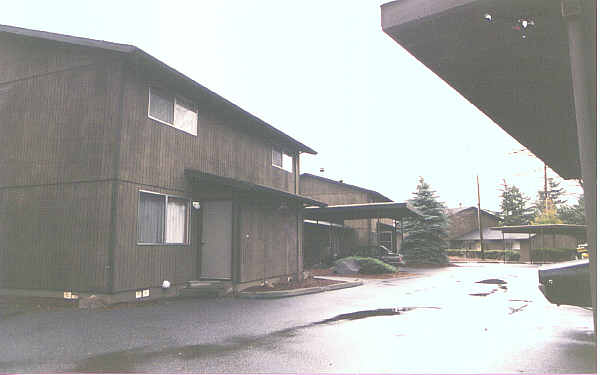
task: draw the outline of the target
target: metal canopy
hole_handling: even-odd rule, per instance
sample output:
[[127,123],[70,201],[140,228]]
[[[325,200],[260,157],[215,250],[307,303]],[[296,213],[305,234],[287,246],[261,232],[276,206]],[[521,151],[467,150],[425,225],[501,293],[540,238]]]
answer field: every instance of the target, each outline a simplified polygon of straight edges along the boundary
[[407,203],[386,202],[382,203],[353,204],[347,205],[339,205],[324,207],[308,207],[303,210],[305,219],[330,221],[333,222],[339,222],[345,220],[367,219],[376,218],[386,218],[400,220],[406,217],[422,218],[422,215],[413,207]]
[[185,176],[194,182],[199,182],[215,186],[221,186],[226,187],[238,192],[246,193],[250,193],[278,197],[284,199],[292,200],[301,202],[301,203],[313,206],[326,206],[326,204],[306,197],[294,194],[280,190],[244,181],[212,174],[192,169],[185,169]]
[[[568,36],[559,0],[399,0],[382,5],[382,28],[387,34],[488,116],[512,136],[543,160],[565,179],[581,177],[569,49]],[[589,45],[586,58],[592,62],[593,71],[587,72],[589,79],[595,79],[596,12],[595,1],[583,1]],[[520,19],[534,20],[534,26],[523,28]]]

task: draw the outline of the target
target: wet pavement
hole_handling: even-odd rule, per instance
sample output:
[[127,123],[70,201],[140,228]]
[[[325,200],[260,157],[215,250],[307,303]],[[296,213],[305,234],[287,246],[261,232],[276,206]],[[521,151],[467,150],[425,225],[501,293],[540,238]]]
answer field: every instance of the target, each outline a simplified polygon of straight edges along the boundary
[[141,307],[96,311],[69,310],[20,314],[0,317],[0,372],[224,372],[228,373],[291,372],[497,373],[593,373],[596,369],[596,348],[591,311],[575,307],[550,305],[538,290],[536,267],[528,265],[480,264],[464,264],[460,266],[437,270],[411,270],[421,277],[383,280],[365,280],[364,286],[317,294],[274,300],[218,299],[172,300]]

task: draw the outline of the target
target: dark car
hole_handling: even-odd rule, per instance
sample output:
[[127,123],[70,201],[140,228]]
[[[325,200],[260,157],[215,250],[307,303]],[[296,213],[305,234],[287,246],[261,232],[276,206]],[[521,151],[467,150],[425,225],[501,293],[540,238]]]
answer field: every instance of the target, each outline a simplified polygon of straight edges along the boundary
[[539,268],[538,272],[539,278],[539,288],[546,298],[552,303],[559,305],[570,305],[584,307],[592,307],[590,278],[589,259],[583,259],[558,263],[544,266]]

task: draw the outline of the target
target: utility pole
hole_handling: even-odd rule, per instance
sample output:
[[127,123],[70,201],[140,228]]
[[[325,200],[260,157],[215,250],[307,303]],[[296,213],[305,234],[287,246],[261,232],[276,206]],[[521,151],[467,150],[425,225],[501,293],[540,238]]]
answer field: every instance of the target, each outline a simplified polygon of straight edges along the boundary
[[548,211],[548,191],[547,180],[548,182],[547,175],[547,166],[545,162],[544,164],[544,200],[545,210]]
[[477,174],[477,185],[478,205],[478,212],[477,210],[478,216],[477,214],[478,220],[479,234],[480,238],[481,258],[483,261],[484,257],[484,246],[482,230],[481,223],[481,216],[480,197],[479,178]]

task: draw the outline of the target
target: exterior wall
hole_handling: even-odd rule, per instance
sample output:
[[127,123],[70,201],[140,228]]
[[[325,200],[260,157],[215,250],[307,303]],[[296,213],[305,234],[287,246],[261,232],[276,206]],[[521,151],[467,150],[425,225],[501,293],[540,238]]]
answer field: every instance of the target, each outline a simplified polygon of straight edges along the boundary
[[112,193],[116,144],[116,128],[120,94],[120,63],[112,54],[102,54],[80,47],[56,44],[2,34],[0,40],[0,157],[0,288],[63,290],[105,292],[109,287],[109,260]]
[[[150,76],[139,72],[131,65],[127,72],[123,105],[124,111],[124,120],[121,132],[121,145],[119,178],[126,181],[183,191],[186,185],[184,170],[188,168],[262,185],[293,193],[295,192],[295,183],[294,174],[271,165],[271,154],[273,146],[261,137],[242,132],[234,127],[230,120],[222,112],[213,110],[203,99],[192,97],[165,82],[150,83]],[[148,90],[151,85],[163,87],[196,103],[199,111],[197,137],[161,123],[148,117]]]
[[[448,231],[450,240],[451,239],[458,237],[471,232],[479,228],[477,217],[477,209],[465,209],[465,210],[449,217],[449,224]],[[486,213],[482,213],[481,218],[481,224],[482,228],[498,226],[498,221],[494,218]]]
[[[271,165],[272,145],[262,138],[236,130],[221,113],[211,111],[209,107],[198,101],[198,124],[197,137],[154,120],[148,117],[148,89],[150,85],[147,77],[129,66],[126,75],[123,104],[123,125],[120,131],[119,178],[117,225],[117,240],[115,248],[115,292],[159,286],[165,279],[177,284],[198,278],[201,258],[198,254],[199,228],[194,221],[200,219],[192,216],[190,224],[190,243],[186,245],[137,245],[137,216],[138,190],[144,190],[187,197],[192,200],[234,199],[233,192],[211,187],[190,184],[183,172],[188,168],[258,184],[294,193],[296,180],[294,174]],[[232,278],[238,283],[262,279],[266,268],[267,277],[296,274],[298,260],[296,217],[289,213],[283,216],[278,211],[279,199],[264,206],[254,206],[248,203],[241,204],[233,220],[240,220],[240,233],[249,234],[249,240],[243,236],[233,242]],[[181,95],[190,100],[195,99],[173,89],[173,93]],[[171,88],[163,83],[159,87]]]
[[239,279],[241,283],[295,274],[299,271],[298,265],[302,266],[302,256],[298,264],[298,240],[301,235],[298,231],[298,220],[301,220],[298,207],[292,207],[288,210],[278,210],[278,202],[273,202],[245,200],[240,202],[239,231],[240,272]]
[[108,256],[112,182],[99,182],[97,183],[63,184],[0,189],[0,270],[0,288],[37,289],[106,292],[110,274],[106,267],[109,263]]
[[575,237],[570,235],[560,234],[552,235],[554,234],[546,234],[540,235],[536,235],[533,241],[533,248],[536,249],[550,248],[554,248],[577,249],[577,241]]
[[197,279],[197,237],[192,229],[196,227],[195,223],[196,217],[191,214],[190,223],[190,243],[186,245],[138,245],[137,224],[137,212],[139,201],[139,189],[164,194],[183,196],[190,196],[179,191],[126,182],[117,182],[118,202],[116,216],[115,235],[116,239],[114,257],[114,292],[160,287],[164,280],[168,280],[174,285]]

